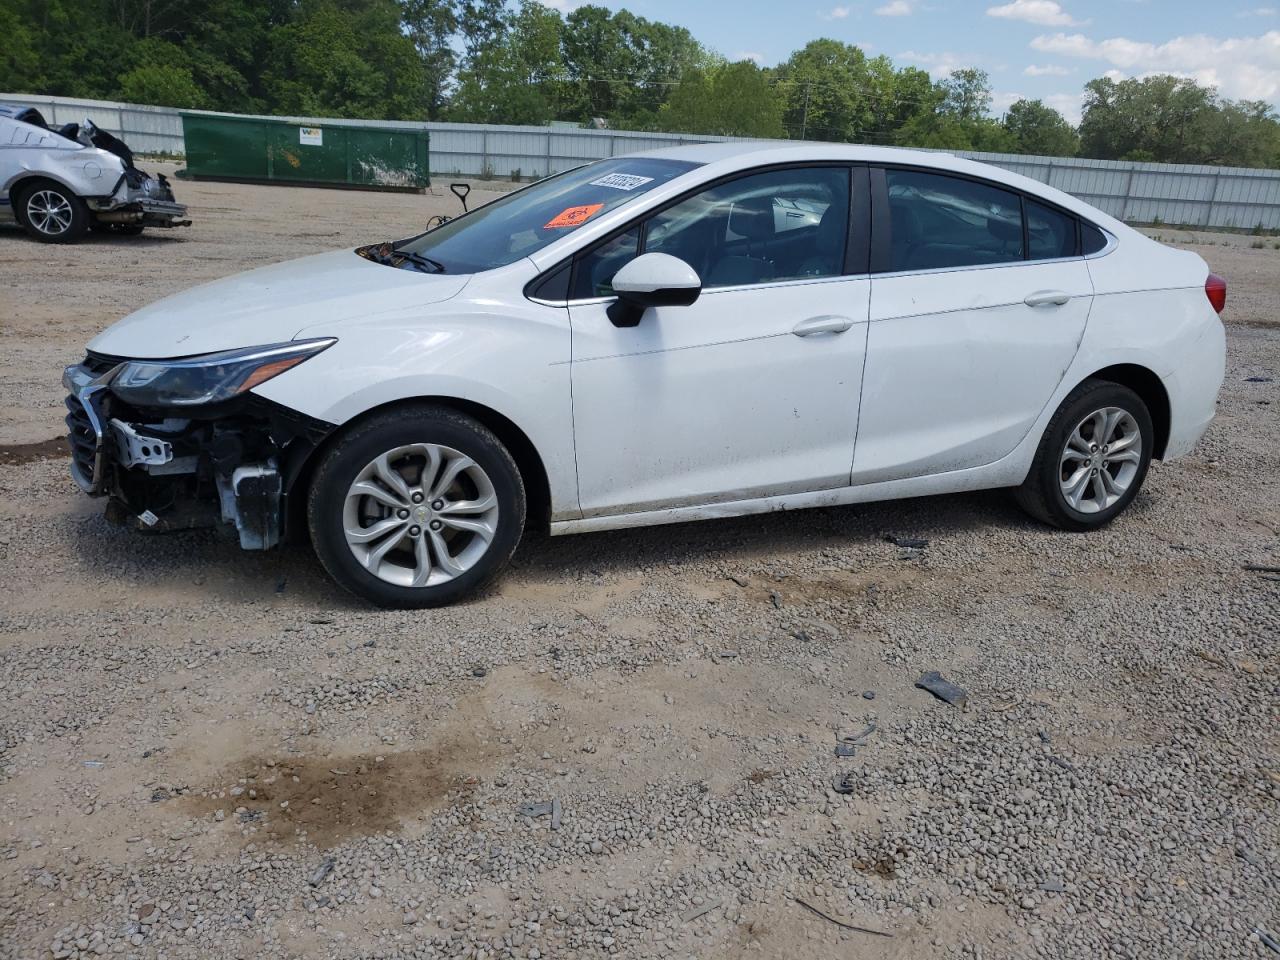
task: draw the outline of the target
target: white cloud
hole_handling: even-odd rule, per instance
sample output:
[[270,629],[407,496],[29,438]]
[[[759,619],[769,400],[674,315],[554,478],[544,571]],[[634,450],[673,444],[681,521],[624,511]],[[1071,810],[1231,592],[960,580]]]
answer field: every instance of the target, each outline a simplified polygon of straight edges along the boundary
[[882,6],[875,9],[874,13],[880,16],[893,17],[908,16],[912,14],[913,10],[911,0],[890,0],[890,2]]
[[851,9],[846,6],[837,6],[824,13],[819,15],[822,19],[831,20],[845,19],[850,15]]
[[1259,7],[1239,12],[1237,16],[1242,18],[1251,17],[1275,17],[1279,11],[1273,7]]
[[757,65],[762,64],[765,58],[762,53],[751,51],[740,51],[731,58],[735,61],[749,60],[755,62]]
[[951,52],[933,53],[921,53],[909,50],[899,54],[896,59],[917,64],[926,68],[934,80],[941,80],[957,70],[972,66],[974,58],[968,58],[960,54]]
[[1066,120],[1074,126],[1078,126],[1082,118],[1083,95],[1078,93],[1061,93],[1040,98],[1047,105],[1061,113]]
[[1078,26],[1083,22],[1076,20],[1062,9],[1061,5],[1053,0],[1014,0],[1003,5],[991,7],[986,10],[987,16],[1021,21],[1048,26]]
[[1068,76],[1073,72],[1071,69],[1057,65],[1046,65],[1042,66],[1033,64],[1026,67],[1023,71],[1025,75],[1033,77],[1050,76]]
[[1215,86],[1226,97],[1275,101],[1280,95],[1280,31],[1270,31],[1260,36],[1222,39],[1202,35],[1179,37],[1162,44],[1135,41],[1124,38],[1112,38],[1096,41],[1082,35],[1061,33],[1035,37],[1030,46],[1039,52],[1102,61],[1131,74],[1169,73],[1190,78],[1203,85]]
[[997,116],[1003,116],[1016,101],[1024,99],[1038,100],[1057,111],[1073,126],[1078,126],[1082,116],[1082,95],[1062,93],[1039,97],[1033,97],[1021,93],[1001,92],[994,92],[992,96],[992,112]]

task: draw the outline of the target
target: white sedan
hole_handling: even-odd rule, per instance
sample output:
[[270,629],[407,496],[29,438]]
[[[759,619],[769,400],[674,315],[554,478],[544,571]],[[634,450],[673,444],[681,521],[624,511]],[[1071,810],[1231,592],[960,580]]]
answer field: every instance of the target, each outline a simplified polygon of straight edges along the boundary
[[860,147],[721,143],[602,160],[538,182],[416,237],[282,263],[204,285],[135,312],[94,339],[83,362],[65,371],[74,477],[88,493],[109,496],[108,516],[145,530],[232,523],[245,549],[268,549],[291,533],[308,534],[323,565],[342,586],[380,605],[414,607],[449,603],[494,579],[530,524],[563,534],[1009,486],[1034,518],[1074,531],[1107,524],[1135,498],[1151,462],[1187,454],[1211,421],[1224,371],[1223,284],[1194,253],[1168,249],[1071,196],[1009,172],[940,154]]

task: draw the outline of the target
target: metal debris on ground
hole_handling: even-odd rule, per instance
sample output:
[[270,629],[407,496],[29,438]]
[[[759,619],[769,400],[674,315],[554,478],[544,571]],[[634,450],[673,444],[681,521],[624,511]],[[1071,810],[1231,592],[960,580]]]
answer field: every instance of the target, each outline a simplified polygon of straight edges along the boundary
[[938,671],[926,671],[916,682],[914,686],[929,692],[939,699],[952,705],[962,708],[966,705],[968,694],[964,689],[944,679]]
[[335,865],[334,859],[330,858],[326,858],[319,865],[308,877],[307,881],[310,886],[314,888],[319,886],[333,870]]
[[521,804],[518,808],[519,815],[530,818],[536,818],[552,814],[554,810],[555,801],[547,801],[543,802],[532,802]]
[[905,537],[890,534],[885,536],[885,540],[901,548],[912,550],[920,550],[928,547],[930,543],[929,539]]
[[724,578],[731,581],[740,587],[745,588],[748,586],[748,581],[735,575],[729,574]]
[[855,932],[888,938],[893,938],[893,933],[858,926],[841,921],[799,898],[792,898],[795,903],[812,913],[842,928]]
[[1255,928],[1255,932],[1262,944],[1269,948],[1273,952],[1280,954],[1280,940],[1269,932],[1259,925]]
[[1243,569],[1249,572],[1273,574],[1280,574],[1280,566],[1272,566],[1247,563],[1243,565]]
[[560,800],[557,798],[552,800],[552,813],[551,830],[557,831],[561,828],[562,814],[562,808]]
[[836,793],[844,795],[852,794],[854,791],[854,785],[851,775],[845,774],[835,774],[832,779],[832,788]]
[[866,700],[874,700],[876,695],[875,692],[871,690],[867,690],[861,694],[862,698]]
[[686,923],[690,922],[722,906],[723,900],[717,899],[685,912],[682,916],[682,921]]
[[1273,382],[1273,378],[1265,376],[1251,376],[1245,378],[1244,382],[1253,383],[1268,383]]
[[855,756],[858,745],[854,743],[840,742],[835,745],[835,756],[843,758],[849,758]]

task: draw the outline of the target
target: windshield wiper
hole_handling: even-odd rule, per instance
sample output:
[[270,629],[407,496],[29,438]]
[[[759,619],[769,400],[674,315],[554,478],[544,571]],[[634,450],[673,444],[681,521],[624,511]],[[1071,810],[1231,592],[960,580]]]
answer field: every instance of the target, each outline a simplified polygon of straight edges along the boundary
[[447,272],[445,266],[438,261],[421,254],[404,250],[398,249],[393,252],[392,256],[398,256],[421,268],[427,268],[432,272],[442,274]]

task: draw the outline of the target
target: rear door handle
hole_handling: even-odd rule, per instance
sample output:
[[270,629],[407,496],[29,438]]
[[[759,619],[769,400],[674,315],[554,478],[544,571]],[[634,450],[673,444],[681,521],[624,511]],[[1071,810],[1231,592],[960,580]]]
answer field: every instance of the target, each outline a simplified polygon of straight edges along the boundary
[[792,331],[796,336],[805,337],[817,334],[828,333],[841,333],[853,327],[853,320],[846,317],[831,315],[811,317],[796,324]]
[[1036,307],[1053,305],[1058,306],[1068,303],[1071,298],[1070,294],[1062,291],[1052,290],[1034,292],[1025,297],[1024,302],[1027,306]]

